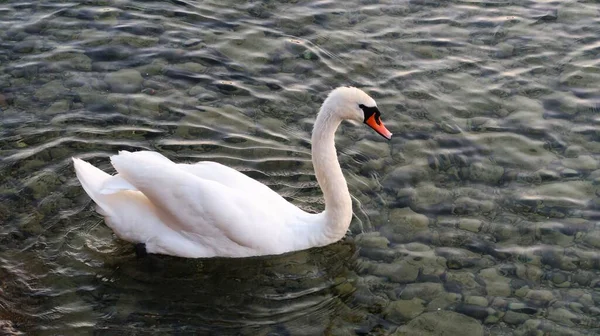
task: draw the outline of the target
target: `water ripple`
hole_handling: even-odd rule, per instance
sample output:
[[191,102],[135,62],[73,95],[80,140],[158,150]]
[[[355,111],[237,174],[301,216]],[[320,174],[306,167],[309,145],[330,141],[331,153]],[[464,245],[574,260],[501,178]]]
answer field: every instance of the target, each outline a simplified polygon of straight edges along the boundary
[[[484,326],[489,334],[595,334],[600,330],[596,293],[600,263],[600,201],[600,130],[598,82],[600,9],[594,2],[424,1],[342,3],[333,1],[228,3],[213,1],[149,1],[142,3],[124,0],[116,2],[9,1],[0,5],[0,222],[0,278],[7,279],[0,285],[0,333],[143,333],[294,334],[389,334],[414,328],[441,310],[452,311],[476,324]],[[156,256],[136,260],[129,245],[117,240],[97,215],[73,174],[70,157],[81,157],[110,172],[109,156],[119,150],[157,150],[178,162],[212,160],[227,164],[264,183],[304,209],[320,212],[324,206],[310,161],[310,136],[316,111],[329,90],[340,85],[360,85],[377,99],[387,126],[396,136],[388,144],[364,127],[343,125],[336,137],[340,158],[353,198],[355,216],[348,239],[332,246],[274,257],[239,260],[185,260]]]

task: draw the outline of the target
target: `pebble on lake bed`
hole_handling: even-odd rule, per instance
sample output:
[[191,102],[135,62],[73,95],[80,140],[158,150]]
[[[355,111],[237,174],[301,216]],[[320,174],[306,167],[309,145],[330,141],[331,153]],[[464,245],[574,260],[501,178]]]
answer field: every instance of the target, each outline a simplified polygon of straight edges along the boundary
[[480,336],[484,336],[484,329],[481,323],[475,319],[452,311],[436,311],[424,313],[408,322],[407,324],[398,328],[392,336]]
[[410,300],[399,300],[391,302],[385,310],[384,314],[387,319],[391,321],[399,324],[404,322],[415,318],[425,310],[424,301],[418,298],[415,298]]
[[119,93],[136,93],[140,91],[142,86],[143,78],[139,71],[131,69],[124,69],[120,70],[106,74],[105,79],[106,82],[109,86],[112,92]]

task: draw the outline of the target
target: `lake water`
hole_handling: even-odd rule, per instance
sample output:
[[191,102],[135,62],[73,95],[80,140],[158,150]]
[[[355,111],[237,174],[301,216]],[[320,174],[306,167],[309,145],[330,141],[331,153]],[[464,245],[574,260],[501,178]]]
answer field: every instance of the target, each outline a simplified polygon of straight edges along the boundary
[[[10,1],[0,1],[0,331],[6,334],[69,335],[594,335],[600,332],[600,5],[594,1],[432,1],[428,0],[348,1]],[[355,216],[346,240],[326,247],[264,258],[191,260],[158,256],[136,258],[131,244],[118,240],[105,225],[75,177],[70,157],[77,155],[112,173],[108,157],[119,150],[155,150],[180,163],[210,159],[232,166],[265,183],[305,210],[321,211],[323,204],[310,161],[310,133],[315,114],[328,91],[340,85],[355,85],[368,91],[378,102],[384,121],[395,137],[389,143],[363,125],[344,124],[337,134],[339,157],[353,197]]]

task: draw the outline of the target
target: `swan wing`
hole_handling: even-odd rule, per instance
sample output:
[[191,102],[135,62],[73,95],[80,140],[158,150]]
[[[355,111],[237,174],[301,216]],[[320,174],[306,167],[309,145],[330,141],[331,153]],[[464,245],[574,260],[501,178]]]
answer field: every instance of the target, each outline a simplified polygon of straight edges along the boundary
[[286,208],[277,207],[251,194],[247,194],[217,182],[199,177],[187,171],[169,160],[139,152],[134,153],[122,152],[110,158],[121,179],[122,178],[146,196],[153,205],[172,220],[168,223],[173,229],[185,234],[188,239],[193,239],[204,245],[211,245],[219,255],[231,255],[235,249],[249,249],[261,253],[281,253],[286,247],[280,245],[280,236],[286,234],[286,223],[290,214],[286,212]]
[[264,184],[232,168],[216,162],[210,161],[202,161],[194,164],[178,164],[179,168],[200,178],[213,181],[228,187],[260,199],[262,202],[271,204],[271,206],[275,206],[295,212],[300,210],[296,206],[290,203],[284,198],[276,192]]

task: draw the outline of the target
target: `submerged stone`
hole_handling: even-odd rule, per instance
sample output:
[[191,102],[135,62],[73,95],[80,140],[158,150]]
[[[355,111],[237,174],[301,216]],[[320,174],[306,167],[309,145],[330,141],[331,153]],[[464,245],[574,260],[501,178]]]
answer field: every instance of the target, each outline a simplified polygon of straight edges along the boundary
[[460,301],[462,297],[460,294],[454,293],[445,293],[447,294],[434,298],[427,306],[426,311],[436,311],[447,308],[447,307],[456,303]]
[[112,92],[119,93],[135,93],[140,91],[142,86],[143,78],[139,71],[131,69],[124,69],[118,71],[109,73],[105,76],[105,80],[109,86]]
[[525,297],[525,298],[530,301],[534,304],[540,306],[546,306],[550,304],[552,302],[556,300],[552,292],[548,290],[530,290]]
[[470,231],[475,233],[480,231],[482,225],[482,221],[477,219],[465,218],[460,218],[459,221],[458,225],[460,229]]
[[496,268],[488,268],[480,271],[479,275],[485,283],[486,291],[488,295],[493,296],[507,297],[511,294],[510,279],[505,277],[500,274]]
[[488,301],[485,297],[481,296],[469,296],[465,298],[465,302],[469,304],[470,304],[483,307],[487,307],[488,303]]
[[65,93],[68,89],[65,88],[60,80],[53,80],[53,81],[46,83],[35,92],[34,96],[37,100],[45,102],[53,100]]
[[425,180],[428,175],[428,170],[423,167],[418,167],[420,166],[412,164],[408,165],[397,167],[392,171],[383,179],[382,184],[385,188],[391,190],[395,190],[413,185]]
[[408,300],[416,298],[422,299],[426,301],[430,301],[437,297],[445,294],[444,288],[441,283],[415,283],[407,285],[400,296],[401,299]]
[[397,323],[401,323],[414,318],[421,314],[425,309],[423,300],[416,298],[409,300],[399,300],[391,302],[386,309],[384,313],[386,318],[392,322]]
[[515,325],[517,324],[521,324],[530,318],[530,316],[526,314],[512,311],[507,311],[503,318],[504,322]]
[[385,144],[381,144],[379,140],[377,142],[366,139],[362,139],[356,143],[355,147],[358,152],[368,158],[375,159],[381,158],[385,158],[390,156],[390,148]]
[[355,237],[355,241],[358,246],[370,248],[387,248],[390,242],[387,238],[382,236],[379,232],[370,232],[368,233],[361,233]]
[[566,158],[561,161],[561,162],[565,167],[570,168],[576,170],[593,170],[598,168],[598,161],[589,155],[581,155],[581,156]]
[[66,112],[69,110],[69,102],[65,100],[61,100],[53,103],[45,110],[45,114],[48,115],[54,115]]
[[580,320],[578,316],[570,311],[564,308],[550,308],[548,311],[548,319],[556,322],[562,325],[572,327],[577,324],[573,321],[578,321]]
[[483,336],[484,334],[484,329],[481,323],[475,319],[452,311],[436,311],[422,314],[409,322],[404,326],[402,326],[392,335],[397,336]]
[[389,220],[393,226],[394,232],[401,233],[416,233],[428,230],[429,220],[427,216],[414,212],[411,208],[402,208],[400,209],[393,209],[389,216]]
[[469,178],[474,181],[479,181],[488,183],[493,184],[497,184],[503,176],[504,172],[504,168],[500,166],[494,164],[488,159],[481,162],[474,163],[471,165],[460,170]]
[[585,243],[595,248],[600,248],[600,228],[599,230],[595,230],[588,233],[584,235],[583,240]]
[[60,53],[54,54],[47,60],[58,62],[62,64],[69,69],[73,69],[81,71],[91,71],[92,67],[92,62],[90,58],[84,54],[71,52],[67,52],[65,53]]
[[398,261],[400,262],[389,264],[385,263],[379,264],[373,264],[370,268],[370,272],[375,275],[382,276],[389,278],[391,281],[399,283],[406,283],[413,282],[417,279],[419,272],[419,267],[410,263],[405,260]]

